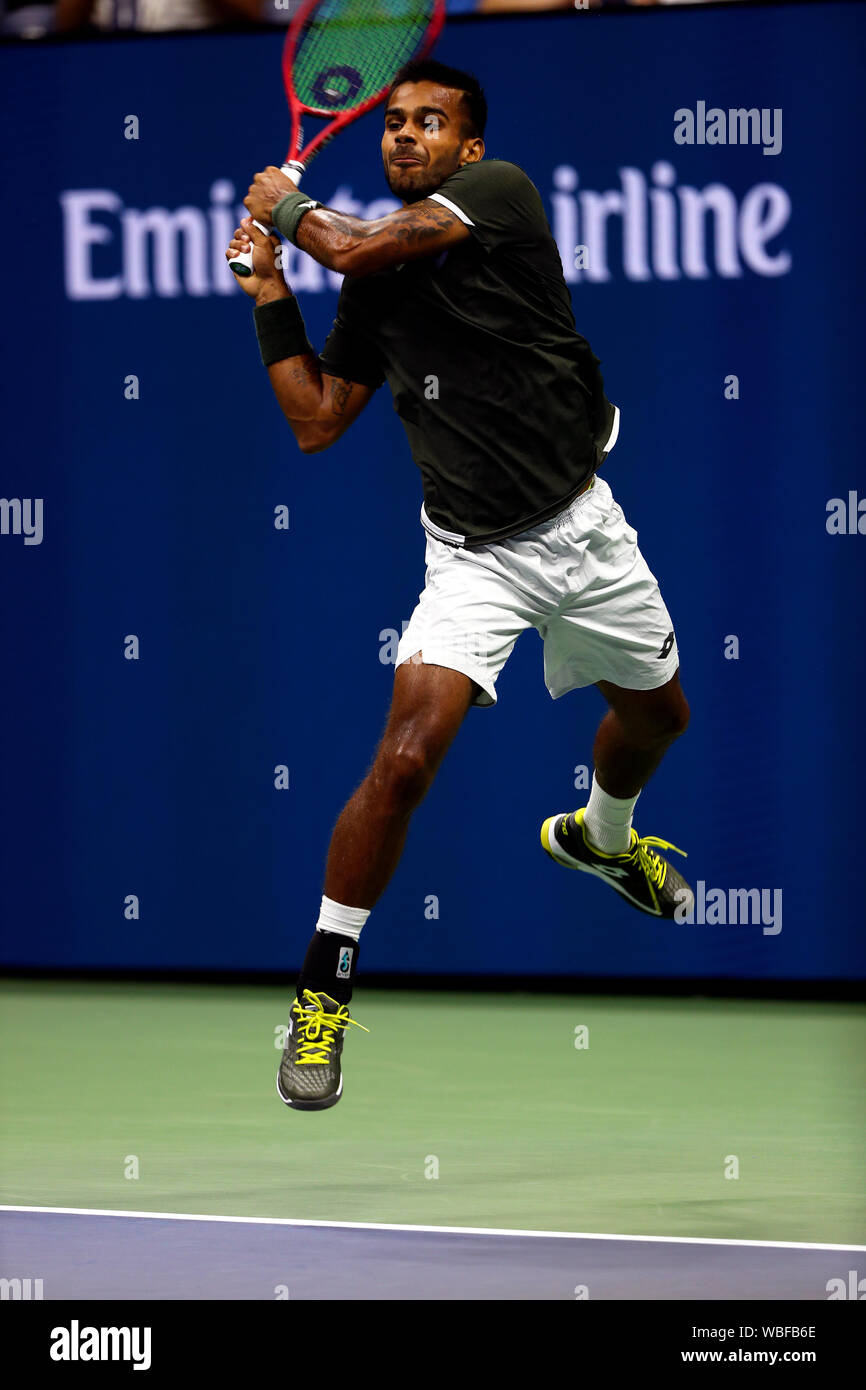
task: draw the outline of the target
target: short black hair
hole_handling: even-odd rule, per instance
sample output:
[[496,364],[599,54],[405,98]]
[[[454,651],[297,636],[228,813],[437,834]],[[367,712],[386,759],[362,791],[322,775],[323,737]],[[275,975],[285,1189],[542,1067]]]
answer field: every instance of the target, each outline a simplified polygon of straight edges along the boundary
[[388,91],[388,101],[396,87],[404,83],[428,81],[437,83],[441,86],[460,91],[464,94],[464,107],[466,111],[465,126],[466,135],[484,137],[488,111],[487,102],[479,80],[471,73],[448,66],[432,59],[421,59],[408,62],[399,70]]

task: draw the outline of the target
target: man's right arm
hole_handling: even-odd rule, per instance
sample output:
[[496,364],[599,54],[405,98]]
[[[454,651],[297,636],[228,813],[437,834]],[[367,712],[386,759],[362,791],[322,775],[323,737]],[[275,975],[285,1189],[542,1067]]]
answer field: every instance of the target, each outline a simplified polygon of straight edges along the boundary
[[274,393],[303,453],[321,452],[335,442],[355,420],[375,393],[374,388],[321,372],[316,356],[311,352],[274,362],[267,369]]
[[[295,350],[282,355],[284,332],[280,311],[276,310],[277,324],[276,349],[272,340],[268,343],[267,368],[274,394],[302,452],[307,453],[319,452],[334,443],[354,421],[375,393],[377,388],[323,372],[308,342],[298,351],[305,337],[299,316],[288,314],[290,322],[296,319],[300,332],[293,325],[286,339]],[[229,261],[240,251],[255,246],[253,274],[239,282],[241,287],[254,301],[257,310],[279,301],[291,301],[293,297],[276,262],[277,239],[263,237],[245,218],[225,254]]]

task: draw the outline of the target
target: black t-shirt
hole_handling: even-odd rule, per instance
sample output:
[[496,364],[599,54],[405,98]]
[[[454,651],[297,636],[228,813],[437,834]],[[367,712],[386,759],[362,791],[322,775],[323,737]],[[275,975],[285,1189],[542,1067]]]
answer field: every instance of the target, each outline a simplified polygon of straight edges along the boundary
[[323,372],[377,388],[387,380],[424,485],[423,521],[428,530],[455,544],[480,545],[519,533],[562,510],[605,459],[616,440],[620,413],[606,398],[598,361],[586,340],[576,332],[569,291],[539,193],[523,171],[506,161],[485,160],[465,166],[445,180],[432,197],[456,213],[471,229],[471,237],[439,255],[408,262],[366,277],[344,277],[335,323],[319,359]]

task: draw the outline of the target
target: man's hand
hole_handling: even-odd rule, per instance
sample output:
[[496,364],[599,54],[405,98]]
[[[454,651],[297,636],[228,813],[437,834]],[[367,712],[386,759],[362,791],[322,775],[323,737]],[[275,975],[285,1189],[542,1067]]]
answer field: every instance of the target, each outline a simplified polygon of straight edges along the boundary
[[237,282],[246,294],[261,305],[277,298],[288,297],[290,292],[276,260],[276,254],[281,242],[277,236],[265,237],[259,229],[254,226],[251,218],[245,218],[235,232],[234,237],[226,251],[227,262],[235,259],[238,253],[253,250],[253,274],[249,276],[236,276]]
[[253,218],[271,226],[273,208],[289,192],[297,191],[297,186],[294,181],[274,166],[270,166],[256,175],[244,203]]

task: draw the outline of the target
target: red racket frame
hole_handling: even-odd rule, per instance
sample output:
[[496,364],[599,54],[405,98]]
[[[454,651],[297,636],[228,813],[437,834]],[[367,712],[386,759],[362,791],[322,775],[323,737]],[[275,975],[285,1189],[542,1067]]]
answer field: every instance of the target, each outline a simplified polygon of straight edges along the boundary
[[[289,27],[283,48],[282,65],[283,80],[292,117],[291,142],[282,170],[298,186],[308,164],[337,133],[383,100],[391,86],[390,82],[360,105],[333,117],[302,151],[298,148],[303,137],[302,116],[307,115],[328,119],[332,117],[332,111],[305,105],[297,98],[292,81],[292,66],[302,26],[321,0],[306,0]],[[430,22],[412,58],[420,59],[429,53],[441,33],[446,18],[446,0],[434,0]],[[229,260],[229,268],[238,275],[245,277],[253,274],[253,251],[251,247]],[[255,226],[267,237],[272,232],[256,221]]]
[[[332,117],[331,111],[305,105],[297,97],[292,82],[292,66],[302,28],[310,14],[317,8],[321,0],[306,0],[291,23],[283,49],[282,64],[283,80],[292,117],[291,143],[285,162],[304,168],[339,131],[379,104],[384,98],[391,86],[390,82],[360,105],[342,113],[332,119],[330,124],[320,131],[303,150],[299,149],[303,134],[302,117],[306,115],[322,118]],[[434,0],[433,15],[418,48],[408,61],[420,59],[428,54],[440,35],[446,16],[446,0]]]

